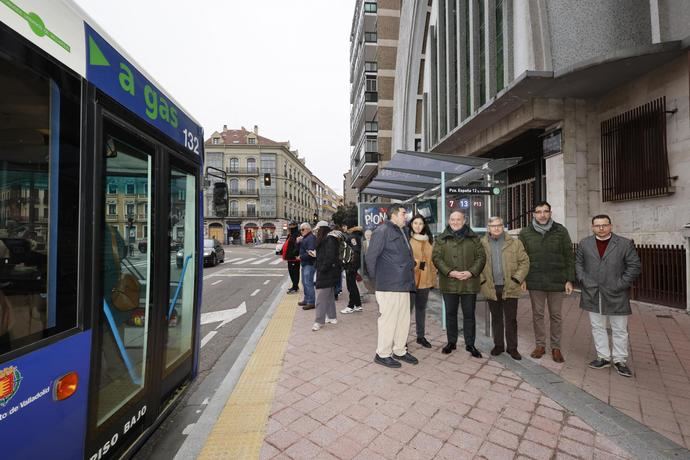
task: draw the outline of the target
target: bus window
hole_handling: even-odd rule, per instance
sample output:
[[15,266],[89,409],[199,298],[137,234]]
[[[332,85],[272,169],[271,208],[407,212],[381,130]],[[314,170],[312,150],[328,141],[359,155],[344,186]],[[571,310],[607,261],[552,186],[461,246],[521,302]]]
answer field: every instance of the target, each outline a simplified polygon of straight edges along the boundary
[[106,122],[104,129],[104,152],[106,167],[104,182],[104,226],[102,246],[103,260],[103,314],[99,330],[101,346],[101,354],[98,391],[98,424],[105,421],[143,388],[146,371],[150,296],[150,225],[151,202],[152,146],[140,143],[137,139]]
[[79,127],[79,81],[66,74],[56,79],[41,75],[0,57],[0,363],[3,354],[27,346],[77,325],[76,292],[77,266]]
[[179,359],[192,352],[193,314],[195,288],[196,258],[196,235],[195,214],[197,194],[197,187],[194,175],[183,172],[173,167],[170,173],[170,206],[169,233],[171,240],[170,280],[170,304],[168,308],[168,335],[165,358],[166,370],[172,369],[172,365]]

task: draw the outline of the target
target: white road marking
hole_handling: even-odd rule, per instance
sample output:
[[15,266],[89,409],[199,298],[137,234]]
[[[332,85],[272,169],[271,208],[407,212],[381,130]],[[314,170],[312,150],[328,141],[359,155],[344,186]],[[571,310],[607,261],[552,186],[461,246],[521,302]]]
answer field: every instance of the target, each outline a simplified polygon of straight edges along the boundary
[[251,294],[249,295],[251,296],[255,296],[259,293],[261,289],[257,289]]
[[269,257],[267,258],[261,259],[251,263],[253,264],[251,265],[257,265],[262,264],[270,260],[273,257]]
[[208,397],[206,398],[202,401],[202,405],[208,405],[209,403],[209,399]]
[[243,259],[242,257],[238,257],[240,258],[235,258],[227,261],[227,263],[233,263],[239,261]]
[[213,285],[211,286],[216,285],[222,282],[224,280],[218,280],[210,284]]
[[270,263],[272,265],[276,265],[282,262],[283,260],[279,258],[279,259],[276,260]]
[[257,258],[247,258],[249,259],[242,260],[235,263],[235,265],[239,265],[244,264],[251,261],[255,260]]
[[186,426],[184,430],[182,432],[183,436],[184,434],[185,436],[190,434],[195,424],[194,423]]
[[269,284],[270,280],[265,280],[263,284],[265,285]]
[[217,333],[216,331],[212,331],[202,338],[201,344],[201,348],[203,348]]
[[[219,329],[228,323],[241,316],[247,312],[246,303],[242,302],[238,307],[229,309],[203,313],[201,316],[201,323],[202,325],[219,322],[221,323],[214,329]],[[206,338],[205,336],[202,343]]]

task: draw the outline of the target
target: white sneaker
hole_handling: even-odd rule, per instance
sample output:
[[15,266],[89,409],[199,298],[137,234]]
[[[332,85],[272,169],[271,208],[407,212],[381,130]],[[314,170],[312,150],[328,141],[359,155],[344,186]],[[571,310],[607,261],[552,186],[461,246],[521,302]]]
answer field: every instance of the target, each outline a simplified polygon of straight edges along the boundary
[[342,314],[349,314],[354,312],[355,310],[355,309],[348,307],[347,307],[342,310],[341,311]]
[[319,323],[314,323],[312,327],[312,331],[316,331],[320,330],[321,326]]
[[361,306],[354,306],[353,309],[353,311],[358,312],[362,312],[363,310]]
[[333,325],[337,324],[337,319],[333,318],[335,319],[326,318],[325,321],[326,323],[335,324]]

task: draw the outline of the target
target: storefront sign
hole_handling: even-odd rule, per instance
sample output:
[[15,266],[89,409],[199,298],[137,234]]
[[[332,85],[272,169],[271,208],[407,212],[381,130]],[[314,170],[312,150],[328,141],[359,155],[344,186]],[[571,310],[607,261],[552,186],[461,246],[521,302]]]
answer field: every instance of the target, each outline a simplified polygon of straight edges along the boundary
[[544,137],[542,141],[543,157],[545,158],[561,153],[562,149],[562,133],[561,129],[558,129],[549,133]]
[[446,194],[461,195],[500,195],[501,189],[497,187],[471,186],[446,186]]

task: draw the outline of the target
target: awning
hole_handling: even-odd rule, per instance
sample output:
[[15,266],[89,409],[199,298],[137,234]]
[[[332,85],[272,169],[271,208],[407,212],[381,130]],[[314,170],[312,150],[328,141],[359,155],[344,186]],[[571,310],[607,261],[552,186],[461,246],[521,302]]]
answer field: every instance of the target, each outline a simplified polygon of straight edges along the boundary
[[404,201],[414,198],[430,197],[440,194],[441,172],[446,171],[446,185],[466,185],[470,183],[483,180],[487,174],[495,174],[516,165],[521,159],[520,157],[494,159],[412,151],[398,150],[385,167],[379,169],[378,173],[361,193]]

